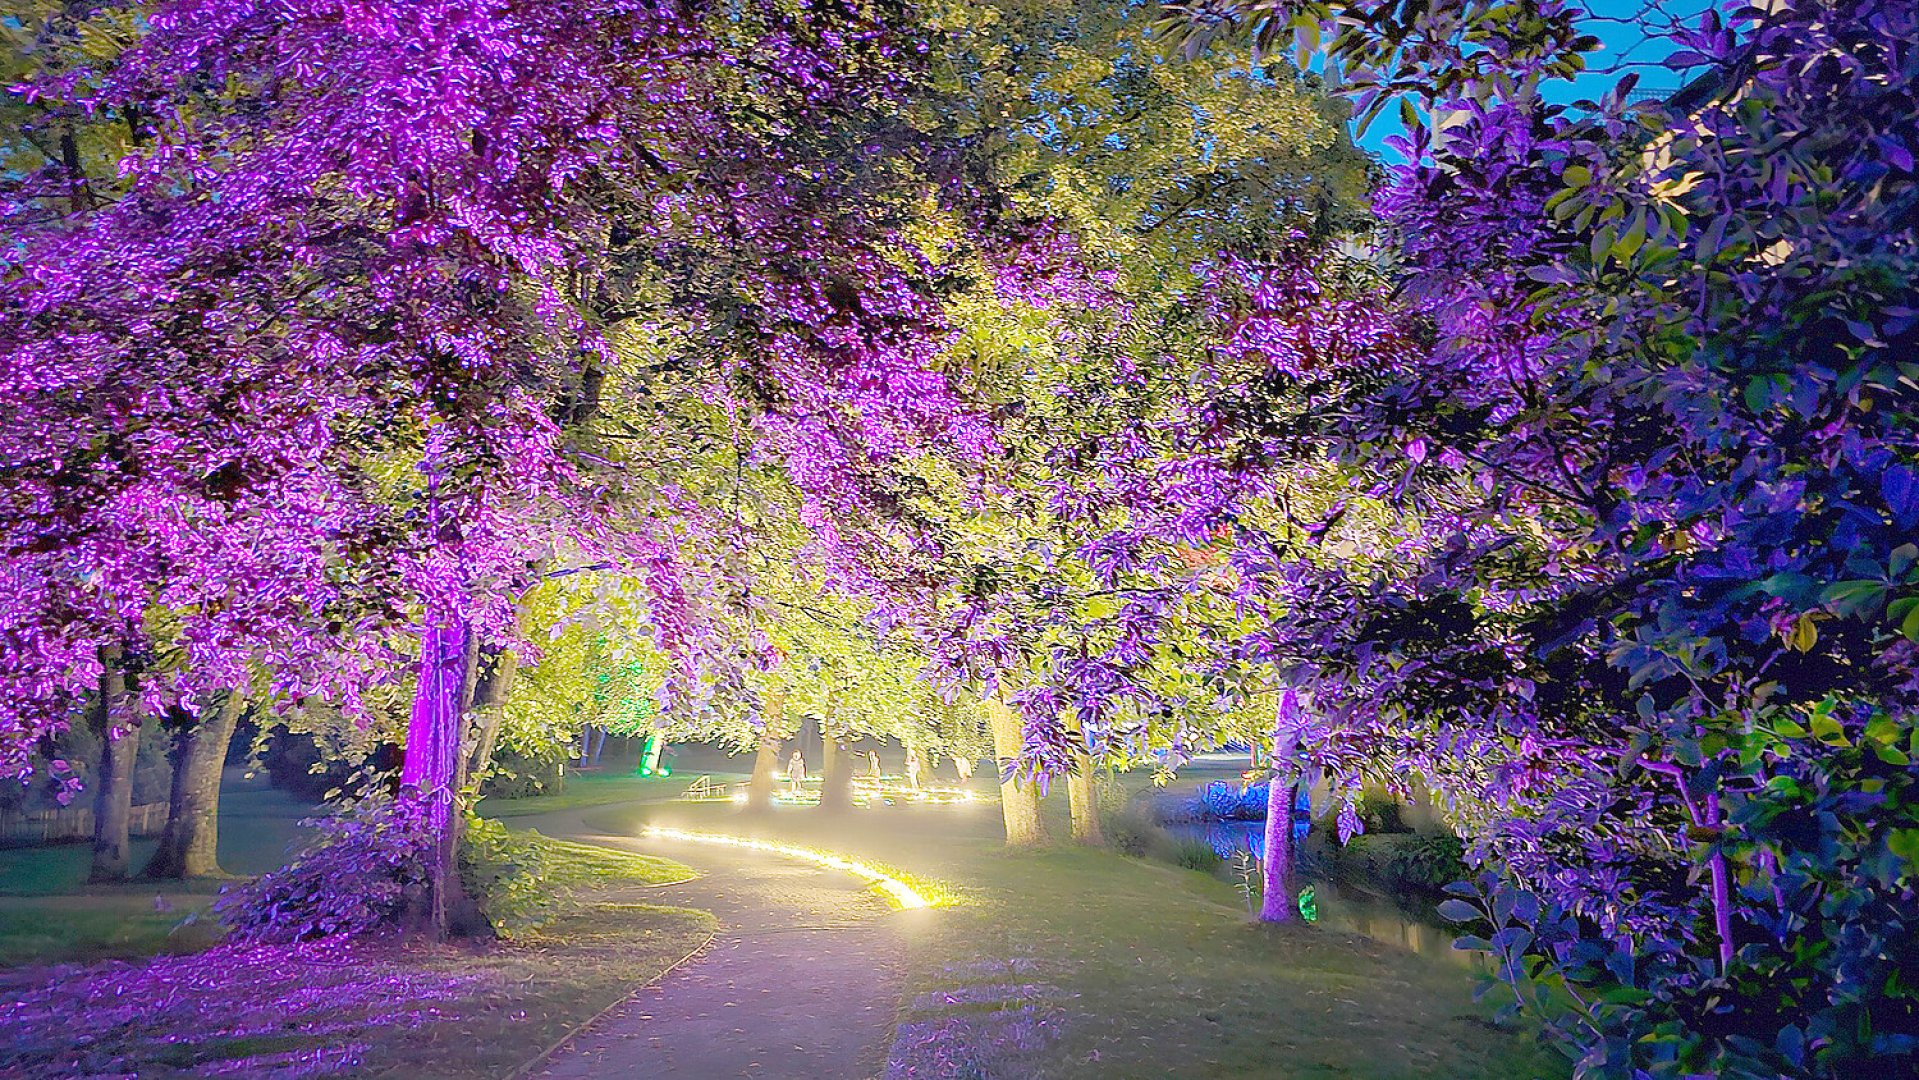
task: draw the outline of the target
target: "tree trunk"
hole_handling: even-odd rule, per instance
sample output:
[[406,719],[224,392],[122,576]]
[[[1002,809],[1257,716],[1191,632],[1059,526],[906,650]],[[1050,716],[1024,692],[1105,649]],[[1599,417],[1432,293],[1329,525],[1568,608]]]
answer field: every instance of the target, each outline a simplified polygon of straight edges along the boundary
[[771,810],[779,754],[780,740],[769,731],[763,731],[759,738],[752,775],[748,785],[746,806],[749,811],[762,812]]
[[785,694],[779,690],[767,695],[753,771],[748,788],[747,810],[755,812],[770,811],[772,807],[776,773],[780,767],[779,753],[783,739]]
[[1295,918],[1292,884],[1293,858],[1293,818],[1298,789],[1298,765],[1294,757],[1298,742],[1299,703],[1296,692],[1289,688],[1282,695],[1274,727],[1273,748],[1269,761],[1271,767],[1264,838],[1262,900],[1259,921],[1276,923],[1289,922]]
[[849,749],[840,742],[840,734],[831,728],[828,718],[823,717],[820,722],[823,750],[821,798],[819,808],[830,813],[853,809],[852,784],[854,772],[854,761]]
[[1090,755],[1075,749],[1073,768],[1067,779],[1072,840],[1085,844],[1103,846],[1104,840],[1100,824],[1096,786],[1095,765]]
[[[1040,796],[1036,785],[1006,778],[1000,785],[1002,811],[1007,843],[1014,846],[1029,846],[1043,843],[1046,838],[1040,814]],[[1019,753],[1023,740],[1022,725],[1017,711],[996,695],[985,702],[995,747],[996,763],[1004,778],[1008,767]]]
[[172,781],[167,820],[157,848],[142,874],[151,879],[204,877],[221,873],[217,860],[217,831],[221,776],[228,748],[245,703],[238,693],[226,693],[221,704],[175,735]]
[[1289,922],[1295,917],[1292,886],[1293,854],[1293,815],[1299,785],[1286,782],[1276,775],[1270,782],[1267,804],[1267,818],[1264,831],[1263,884],[1262,902],[1259,919],[1264,922]]
[[481,654],[482,672],[476,683],[473,708],[476,726],[474,745],[467,758],[465,773],[470,782],[476,784],[483,780],[492,761],[517,672],[517,656],[510,648],[490,648]]
[[462,615],[446,612],[431,620],[421,637],[419,676],[408,731],[401,775],[402,796],[425,801],[427,822],[434,843],[427,855],[429,894],[425,920],[435,935],[444,935],[451,926],[450,915],[465,921],[470,917],[456,862],[462,821],[454,809],[461,763],[462,714],[468,687],[466,672],[470,628]]
[[103,739],[95,785],[94,841],[89,879],[92,883],[126,879],[130,862],[130,825],[133,785],[139,741],[139,727],[133,721],[121,650],[116,647],[103,651],[104,668],[95,705],[95,723]]

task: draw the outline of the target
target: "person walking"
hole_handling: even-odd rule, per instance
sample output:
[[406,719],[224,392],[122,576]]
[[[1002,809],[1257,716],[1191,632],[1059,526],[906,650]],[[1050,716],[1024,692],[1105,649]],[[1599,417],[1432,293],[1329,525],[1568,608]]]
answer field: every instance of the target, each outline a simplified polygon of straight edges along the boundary
[[795,749],[787,764],[787,777],[792,793],[796,796],[800,793],[805,777],[805,763],[801,750]]

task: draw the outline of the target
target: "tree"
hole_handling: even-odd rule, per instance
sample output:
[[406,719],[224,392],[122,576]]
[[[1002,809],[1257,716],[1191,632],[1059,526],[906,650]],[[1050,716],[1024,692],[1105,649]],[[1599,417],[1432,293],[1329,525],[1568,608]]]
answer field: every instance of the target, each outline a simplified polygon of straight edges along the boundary
[[[707,525],[639,462],[673,462],[670,445],[607,458],[570,446],[552,404],[607,379],[634,393],[663,383],[737,411],[767,455],[788,464],[816,521],[887,517],[866,465],[937,439],[965,454],[983,450],[987,435],[933,364],[944,329],[933,289],[942,271],[887,235],[888,214],[927,195],[970,198],[892,103],[910,81],[893,27],[854,5],[757,12],[503,3],[366,11],[364,20],[324,4],[270,12],[215,0],[161,3],[97,101],[152,117],[151,143],[125,160],[126,196],[80,220],[28,228],[6,282],[6,389],[23,469],[12,478],[13,536],[5,612],[25,647],[10,656],[8,729],[30,739],[95,689],[103,641],[140,639],[136,613],[156,597],[181,611],[194,662],[140,690],[156,709],[237,686],[245,657],[271,647],[283,688],[353,706],[364,685],[395,674],[385,634],[412,626],[416,693],[403,772],[434,833],[432,922],[446,910],[466,700],[477,682],[472,657],[512,635],[514,585],[549,554],[557,521],[568,553],[619,566],[645,585],[669,696],[689,693],[726,652],[703,641],[679,542]],[[670,370],[619,370],[621,345],[649,320],[681,326],[698,346],[674,354]],[[601,496],[622,487],[645,497],[604,503]],[[234,88],[231,99],[205,100],[207,85]],[[87,475],[124,502],[77,485]]]
[[1396,736],[1389,761],[1429,776],[1472,826],[1489,875],[1478,905],[1503,976],[1557,1026],[1587,1075],[1839,1075],[1913,1054],[1910,993],[1884,980],[1909,902],[1913,716],[1908,479],[1915,453],[1898,352],[1912,332],[1911,18],[1902,7],[1782,3],[1707,16],[1675,33],[1675,65],[1706,72],[1669,101],[1634,104],[1630,78],[1574,110],[1549,103],[1548,86],[1585,68],[1595,44],[1569,4],[1193,5],[1195,40],[1246,29],[1267,45],[1323,31],[1365,113],[1406,98],[1405,160],[1378,202],[1402,267],[1408,319],[1430,345],[1403,353],[1379,388],[1327,411],[1327,451],[1373,474],[1395,500],[1450,540],[1410,550],[1404,572],[1381,579],[1301,571],[1280,628],[1318,715]]
[[142,873],[147,878],[186,878],[218,875],[218,816],[220,783],[229,745],[246,706],[243,696],[229,692],[209,708],[212,715],[192,718],[173,735],[173,772],[167,819],[154,852]]

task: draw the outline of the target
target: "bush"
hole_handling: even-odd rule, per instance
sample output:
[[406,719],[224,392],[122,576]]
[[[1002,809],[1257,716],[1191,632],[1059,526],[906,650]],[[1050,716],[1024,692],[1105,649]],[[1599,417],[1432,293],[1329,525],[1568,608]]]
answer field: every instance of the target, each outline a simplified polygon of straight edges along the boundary
[[1241,821],[1264,820],[1267,807],[1268,783],[1260,782],[1244,786],[1226,781],[1211,781],[1201,786],[1192,799],[1183,804],[1172,817],[1184,821]]
[[482,782],[480,794],[486,798],[515,799],[559,794],[564,790],[566,779],[564,760],[535,758],[505,750],[495,755],[491,770]]
[[1393,885],[1436,893],[1442,892],[1447,886],[1467,878],[1463,844],[1458,837],[1450,834],[1413,834],[1396,843],[1384,869]]
[[425,856],[433,846],[424,803],[374,794],[329,817],[304,821],[319,832],[287,865],[244,884],[227,887],[213,905],[217,916],[230,928],[232,939],[247,944],[286,943],[333,936],[362,934],[392,926],[426,894]]
[[1210,873],[1217,869],[1223,860],[1216,850],[1204,840],[1193,838],[1181,838],[1173,841],[1170,852],[1170,861],[1185,869]]
[[1163,830],[1148,816],[1134,809],[1122,809],[1105,817],[1102,823],[1102,830],[1111,846],[1122,854],[1140,858],[1147,858],[1166,839]]

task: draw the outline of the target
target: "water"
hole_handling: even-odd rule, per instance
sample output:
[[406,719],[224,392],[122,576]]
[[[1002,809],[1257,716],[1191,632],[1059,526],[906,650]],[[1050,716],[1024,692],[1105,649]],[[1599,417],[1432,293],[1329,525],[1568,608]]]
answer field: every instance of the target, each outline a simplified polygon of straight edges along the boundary
[[[1487,970],[1485,953],[1453,949],[1452,941],[1461,931],[1443,922],[1423,899],[1410,898],[1403,905],[1336,881],[1309,877],[1304,880],[1316,888],[1320,925],[1336,930],[1352,933],[1472,970]],[[1229,863],[1237,853],[1247,852],[1258,860],[1264,856],[1264,821],[1213,821],[1163,826],[1176,839],[1195,839],[1204,842]]]

